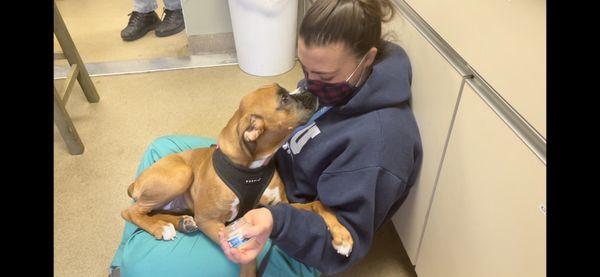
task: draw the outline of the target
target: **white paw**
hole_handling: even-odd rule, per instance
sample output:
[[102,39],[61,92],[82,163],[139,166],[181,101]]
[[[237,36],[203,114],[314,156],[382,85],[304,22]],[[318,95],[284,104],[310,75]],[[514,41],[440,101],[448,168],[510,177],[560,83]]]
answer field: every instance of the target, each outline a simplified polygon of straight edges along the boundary
[[344,255],[344,256],[348,257],[352,250],[352,244],[350,243],[345,242],[340,245],[337,245],[333,244],[334,249],[336,249],[338,254]]
[[176,236],[176,231],[173,224],[169,223],[168,224],[167,226],[163,226],[162,239],[165,240],[173,240]]

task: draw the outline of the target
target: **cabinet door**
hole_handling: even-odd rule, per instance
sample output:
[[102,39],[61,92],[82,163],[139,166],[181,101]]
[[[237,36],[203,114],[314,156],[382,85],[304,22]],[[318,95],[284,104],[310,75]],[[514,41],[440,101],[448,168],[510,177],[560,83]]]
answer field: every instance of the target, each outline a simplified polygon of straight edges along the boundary
[[405,0],[430,25],[496,90],[537,130],[544,136],[546,135],[546,0],[523,0],[519,1],[497,0]]
[[546,177],[544,165],[508,127],[479,97],[470,87],[466,86],[464,90],[437,187],[425,231],[416,270],[420,277],[479,277],[496,276],[527,277],[546,276],[545,246],[546,236],[546,215],[539,206],[545,203],[546,191],[545,183]]
[[461,78],[458,74],[432,46],[425,40],[409,22],[398,16],[395,20],[384,26],[384,31],[393,31],[392,41],[396,42],[404,48],[411,62],[412,70],[412,108],[418,123],[424,151],[424,157],[420,177],[402,206],[392,219],[409,257],[414,265],[417,261],[418,247],[420,242],[428,208],[433,190],[433,186],[457,98],[461,83]]

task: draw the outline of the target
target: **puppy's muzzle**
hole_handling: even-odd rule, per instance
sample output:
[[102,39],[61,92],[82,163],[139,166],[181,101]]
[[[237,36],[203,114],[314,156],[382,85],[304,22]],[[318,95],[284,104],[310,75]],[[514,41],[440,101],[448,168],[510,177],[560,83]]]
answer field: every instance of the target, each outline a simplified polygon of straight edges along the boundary
[[290,96],[296,101],[300,103],[301,103],[304,108],[305,109],[311,111],[311,114],[315,112],[318,106],[318,101],[317,103],[318,98],[314,95],[306,90],[302,88],[297,88],[294,92],[290,93]]

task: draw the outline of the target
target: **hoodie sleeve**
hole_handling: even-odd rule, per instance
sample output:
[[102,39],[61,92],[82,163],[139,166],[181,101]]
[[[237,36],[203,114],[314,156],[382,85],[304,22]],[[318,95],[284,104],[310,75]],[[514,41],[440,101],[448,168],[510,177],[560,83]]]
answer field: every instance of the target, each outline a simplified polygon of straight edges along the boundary
[[338,254],[332,245],[332,237],[327,228],[323,219],[317,214],[297,209],[288,204],[283,204],[267,207],[273,215],[274,225],[271,237],[272,241],[289,255],[306,264],[316,268],[324,274],[334,274],[345,270],[366,255],[372,243],[375,232],[394,210],[395,204],[402,196],[406,190],[405,182],[388,171],[380,167],[369,167],[352,171],[332,173],[325,173],[319,178],[317,188],[320,201],[332,210],[338,219],[351,233],[354,243],[352,251],[348,257]]

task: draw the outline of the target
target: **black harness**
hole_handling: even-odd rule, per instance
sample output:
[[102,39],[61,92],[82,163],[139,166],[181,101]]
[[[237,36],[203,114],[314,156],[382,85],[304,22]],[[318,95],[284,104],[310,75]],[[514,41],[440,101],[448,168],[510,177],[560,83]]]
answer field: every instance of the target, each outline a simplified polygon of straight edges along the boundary
[[235,193],[239,200],[238,213],[234,219],[226,223],[227,225],[241,217],[250,210],[256,207],[264,191],[268,186],[275,172],[275,165],[272,159],[269,163],[258,168],[252,169],[244,168],[236,165],[217,148],[214,152],[212,157],[213,162],[213,166],[217,174],[226,185]]

